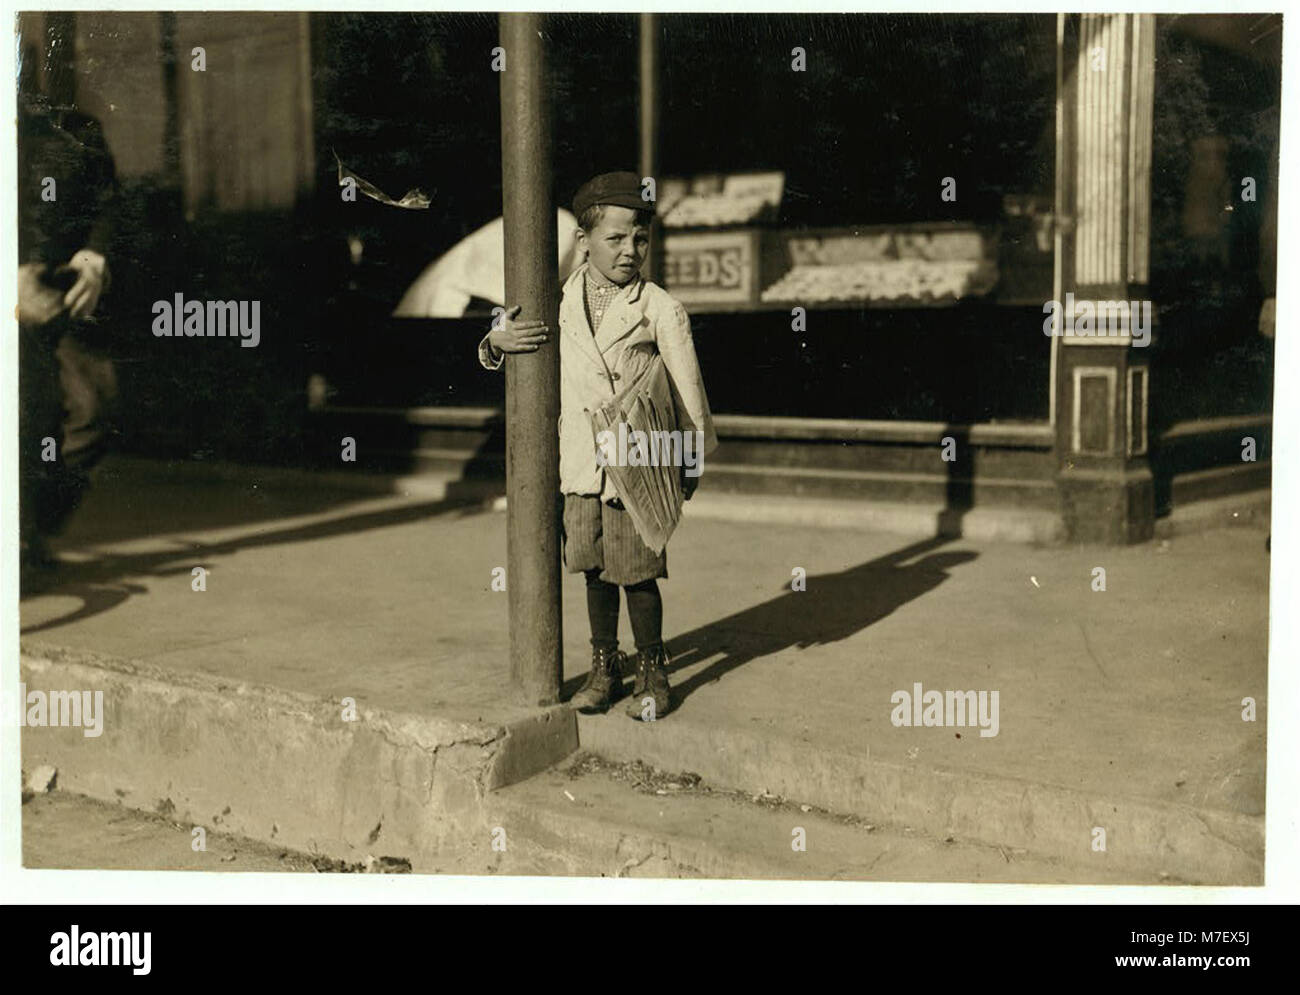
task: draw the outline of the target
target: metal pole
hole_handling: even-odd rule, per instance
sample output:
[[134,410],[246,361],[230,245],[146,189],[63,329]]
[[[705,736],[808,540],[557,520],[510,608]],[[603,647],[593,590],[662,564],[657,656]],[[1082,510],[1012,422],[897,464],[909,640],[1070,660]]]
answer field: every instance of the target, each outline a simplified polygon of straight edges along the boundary
[[506,54],[505,71],[501,74],[502,172],[507,306],[522,305],[521,319],[543,319],[551,329],[548,342],[536,353],[511,355],[506,361],[507,585],[509,603],[511,683],[515,696],[527,704],[551,704],[558,701],[562,670],[560,559],[558,532],[559,464],[559,351],[556,212],[552,200],[552,140],[542,15],[531,13],[500,14],[500,42]]
[[[639,106],[640,152],[639,168],[641,177],[654,177],[658,186],[658,157],[660,62],[659,32],[661,28],[658,16],[650,13],[641,13],[639,21],[640,53],[640,97]],[[651,248],[642,274],[649,280],[659,282],[662,271],[663,248],[661,227],[657,215],[651,229]]]

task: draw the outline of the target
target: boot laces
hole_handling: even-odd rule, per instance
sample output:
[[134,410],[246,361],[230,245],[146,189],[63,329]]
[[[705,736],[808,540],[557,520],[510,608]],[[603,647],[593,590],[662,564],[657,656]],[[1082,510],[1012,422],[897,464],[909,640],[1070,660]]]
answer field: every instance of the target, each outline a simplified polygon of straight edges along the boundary
[[617,651],[611,651],[596,649],[593,653],[592,662],[583,685],[580,689],[579,693],[591,690],[604,675],[612,670],[613,663],[617,657]]

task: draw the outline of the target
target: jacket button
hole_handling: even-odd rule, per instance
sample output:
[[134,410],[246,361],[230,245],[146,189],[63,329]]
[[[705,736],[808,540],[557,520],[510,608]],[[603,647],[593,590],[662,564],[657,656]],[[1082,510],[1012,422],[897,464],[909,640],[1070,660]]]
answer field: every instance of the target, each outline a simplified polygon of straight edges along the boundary
[[611,377],[613,380],[617,380],[621,379],[621,374],[618,372],[611,373]]

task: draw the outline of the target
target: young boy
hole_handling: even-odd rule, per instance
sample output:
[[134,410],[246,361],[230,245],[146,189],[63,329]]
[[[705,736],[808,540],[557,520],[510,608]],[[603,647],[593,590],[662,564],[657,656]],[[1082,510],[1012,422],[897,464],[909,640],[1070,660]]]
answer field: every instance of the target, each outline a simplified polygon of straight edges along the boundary
[[[587,680],[569,704],[585,712],[605,711],[621,692],[623,654],[618,651],[619,587],[624,589],[637,651],[634,690],[626,714],[641,721],[663,717],[671,708],[667,655],[662,642],[662,602],[656,578],[667,578],[666,551],[656,554],[639,536],[610,479],[600,463],[588,413],[614,396],[659,354],[664,359],[681,432],[699,432],[701,456],[713,450],[717,442],[685,308],[666,291],[638,275],[648,253],[651,211],[642,199],[640,179],[630,171],[602,174],[583,185],[574,198],[574,213],[579,222],[578,241],[587,258],[564,283],[559,311],[561,386],[560,443],[560,484],[563,494],[564,560],[570,572],[585,574],[593,659]],[[541,321],[515,321],[520,309],[517,305],[479,342],[479,359],[487,369],[499,369],[506,353],[534,352],[546,341],[549,330]],[[683,494],[689,500],[700,478],[682,470]]]

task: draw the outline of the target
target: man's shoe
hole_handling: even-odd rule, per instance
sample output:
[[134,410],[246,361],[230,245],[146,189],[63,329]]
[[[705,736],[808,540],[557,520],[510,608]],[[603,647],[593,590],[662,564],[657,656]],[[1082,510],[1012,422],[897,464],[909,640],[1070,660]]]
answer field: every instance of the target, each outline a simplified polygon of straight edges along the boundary
[[625,655],[615,648],[609,649],[598,647],[593,649],[592,664],[584,684],[569,702],[571,707],[585,713],[603,712],[616,700],[622,688],[622,661]]
[[632,696],[626,707],[626,715],[644,721],[655,721],[668,713],[671,706],[671,693],[667,672],[668,657],[662,643],[648,649],[639,651],[637,655],[637,666]]

